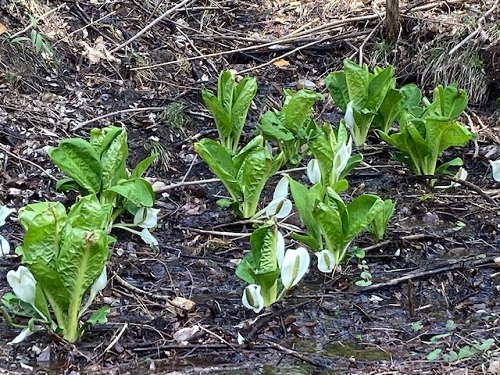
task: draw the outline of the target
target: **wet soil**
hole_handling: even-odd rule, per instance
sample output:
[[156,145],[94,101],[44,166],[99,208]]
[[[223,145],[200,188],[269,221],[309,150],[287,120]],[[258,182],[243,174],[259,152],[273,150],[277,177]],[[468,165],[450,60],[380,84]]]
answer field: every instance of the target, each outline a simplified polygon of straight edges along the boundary
[[[321,274],[314,263],[301,284],[280,303],[257,315],[240,304],[244,284],[235,275],[236,264],[247,251],[252,225],[237,218],[230,210],[217,208],[216,201],[227,193],[219,182],[202,182],[215,177],[193,152],[193,142],[202,137],[216,137],[212,120],[200,101],[201,84],[213,88],[219,71],[228,67],[257,77],[260,88],[249,116],[243,141],[250,139],[260,114],[280,104],[284,88],[296,89],[307,78],[323,94],[326,73],[340,68],[344,57],[355,57],[372,64],[394,63],[401,83],[413,81],[432,89],[426,60],[416,61],[412,48],[419,50],[439,36],[447,46],[456,45],[475,29],[471,27],[456,28],[466,19],[475,21],[492,7],[493,1],[423,5],[423,10],[402,1],[403,25],[398,46],[384,46],[381,24],[382,2],[274,2],[190,1],[168,15],[127,46],[111,51],[140,32],[155,18],[175,5],[158,1],[100,2],[14,2],[1,0],[0,21],[12,35],[30,24],[29,15],[39,17],[56,8],[35,25],[55,51],[50,59],[26,41],[13,42],[4,32],[0,37],[0,203],[16,208],[38,201],[57,200],[69,206],[76,196],[57,193],[54,182],[62,175],[48,160],[45,149],[68,137],[87,137],[91,128],[117,124],[128,129],[131,167],[154,150],[161,153],[161,160],[148,171],[148,179],[171,187],[157,194],[156,207],[161,208],[159,225],[154,233],[160,243],[157,253],[126,232],[115,232],[117,239],[109,266],[110,282],[93,307],[110,306],[109,323],[91,329],[73,346],[54,336],[38,333],[16,346],[6,345],[19,331],[0,323],[0,373],[79,374],[446,374],[500,373],[500,274],[495,260],[500,254],[500,184],[492,180],[489,161],[500,157],[499,116],[495,101],[498,95],[497,31],[491,29],[491,21],[500,15],[497,9],[483,23],[491,40],[477,40],[462,47],[485,55],[483,90],[471,94],[471,106],[462,120],[479,136],[475,143],[445,152],[442,159],[463,158],[470,184],[447,189],[435,188],[392,159],[392,149],[372,135],[363,149],[364,163],[351,174],[346,199],[368,192],[396,201],[396,210],[383,241],[375,244],[367,234],[356,239],[355,245],[365,249],[372,286],[357,287],[361,271],[357,261],[350,261],[332,275]],[[491,348],[460,360],[426,359],[435,348],[447,354],[494,338]],[[0,258],[0,294],[9,291],[4,275],[20,263],[16,255]],[[15,246],[22,242],[22,231],[13,216],[0,231]],[[337,124],[341,116],[330,102],[318,104],[316,117]],[[190,312],[169,303],[177,296],[195,303]],[[269,201],[278,177],[274,177],[263,195],[262,205]],[[238,345],[238,335],[245,337],[245,344]],[[287,220],[297,224],[296,214]],[[436,185],[450,184],[443,178]]]

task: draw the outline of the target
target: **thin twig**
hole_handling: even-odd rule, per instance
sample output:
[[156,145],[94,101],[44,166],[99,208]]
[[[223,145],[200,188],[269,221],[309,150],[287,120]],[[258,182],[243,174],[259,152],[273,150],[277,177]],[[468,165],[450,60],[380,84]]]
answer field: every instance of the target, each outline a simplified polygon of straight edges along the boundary
[[477,28],[464,39],[454,47],[448,52],[448,56],[451,56],[453,54],[465,44],[470,40],[480,33],[480,32],[483,28],[483,21],[484,23],[486,17],[490,15],[495,9],[498,6],[499,0],[496,0],[492,7],[479,18],[477,22],[478,25]]
[[177,4],[162,14],[150,23],[144,28],[132,37],[120,45],[110,51],[112,53],[116,52],[120,50],[134,41],[150,29],[155,25],[164,19],[164,18],[173,13],[177,10],[181,8],[188,3],[193,0],[184,0]]
[[271,65],[277,61],[278,61],[301,50],[309,47],[323,42],[328,39],[330,39],[328,37],[324,37],[323,39],[317,40],[311,42],[298,47],[275,58],[274,58],[267,62],[238,72],[238,74],[243,74],[256,70],[263,68],[263,67]]
[[131,69],[132,71],[137,70],[142,70],[151,69],[174,64],[186,61],[190,61],[209,58],[210,57],[216,57],[255,50],[259,50],[279,44],[298,42],[306,37],[310,37],[312,35],[317,35],[319,31],[321,31],[353,22],[358,22],[371,20],[379,18],[379,14],[357,17],[356,17],[335,21],[307,31],[291,37],[288,36],[283,38],[277,39],[273,41],[252,46],[214,53],[203,55],[205,56],[195,56],[147,66],[136,67]]
[[425,276],[429,276],[464,268],[471,268],[481,266],[489,263],[496,264],[495,259],[499,256],[491,256],[485,258],[476,260],[468,261],[460,261],[449,264],[438,265],[437,267],[431,269],[417,270],[400,277],[394,278],[386,282],[375,284],[362,288],[360,292],[369,292],[389,286],[394,286],[406,281],[424,277]]
[[116,13],[116,11],[113,11],[103,16],[98,19],[87,24],[76,30],[75,30],[59,40],[55,41],[53,44],[54,46],[59,43],[67,39],[73,35],[91,26]]
[[5,149],[4,147],[0,146],[0,150],[1,150],[7,154],[17,159],[25,162],[35,167],[40,170],[46,175],[50,178],[55,181],[57,181],[59,180],[47,172],[44,168],[29,160],[19,156]]
[[13,39],[26,32],[32,28],[32,27],[36,26],[39,21],[47,17],[58,10],[66,4],[62,4],[57,7],[50,10],[37,18],[22,30],[10,36],[10,39]]
[[120,114],[135,112],[152,111],[161,111],[165,110],[165,107],[144,107],[140,108],[131,108],[117,111],[104,114],[81,123],[75,126],[72,130],[72,131],[76,131],[89,124],[100,120],[109,117]]

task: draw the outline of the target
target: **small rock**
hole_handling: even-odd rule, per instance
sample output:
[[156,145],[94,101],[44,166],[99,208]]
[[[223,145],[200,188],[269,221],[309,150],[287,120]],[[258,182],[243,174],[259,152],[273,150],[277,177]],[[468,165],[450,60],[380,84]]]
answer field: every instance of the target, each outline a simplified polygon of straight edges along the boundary
[[315,90],[316,88],[316,84],[313,82],[307,79],[299,79],[297,82],[297,87],[298,89],[302,89]]

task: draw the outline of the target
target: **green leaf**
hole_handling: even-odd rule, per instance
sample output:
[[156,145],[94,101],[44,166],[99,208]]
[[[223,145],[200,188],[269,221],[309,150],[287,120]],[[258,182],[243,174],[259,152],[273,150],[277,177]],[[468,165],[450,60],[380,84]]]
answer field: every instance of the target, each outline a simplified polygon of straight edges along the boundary
[[68,214],[68,223],[73,227],[78,227],[89,230],[97,228],[105,230],[112,213],[112,209],[111,205],[107,205],[103,206],[95,195],[89,195],[82,198],[72,206]]
[[104,306],[93,312],[91,316],[87,319],[85,323],[89,325],[105,324],[108,320],[107,318],[107,314],[109,314],[110,310],[110,306]]
[[292,238],[298,241],[311,249],[315,252],[321,251],[321,247],[317,240],[313,237],[309,235],[303,235],[293,232],[292,231],[291,236]]
[[349,93],[347,85],[346,76],[345,71],[338,71],[330,73],[326,78],[325,83],[326,87],[336,105],[344,112],[346,111],[346,107],[350,100],[349,97]]
[[91,144],[84,140],[79,138],[62,140],[58,146],[49,150],[48,154],[51,159],[64,173],[75,181],[82,189],[82,194],[96,193],[101,190],[101,183],[102,171],[99,156]]
[[237,175],[237,180],[241,189],[243,199],[241,212],[244,218],[250,218],[255,214],[262,190],[269,177],[276,172],[272,157],[269,154],[264,148],[256,148],[245,158]]
[[480,351],[488,351],[495,343],[495,339],[491,338],[485,340],[484,341],[483,339],[481,344],[476,346],[476,348]]
[[111,191],[116,193],[122,196],[130,201],[137,206],[152,207],[154,203],[154,193],[152,189],[151,184],[147,181],[141,178],[129,178],[129,179],[120,181],[118,185],[112,186],[106,191]]
[[157,158],[159,154],[155,154],[145,158],[145,159],[139,162],[131,173],[131,177],[142,177],[145,172],[150,166]]
[[442,350],[443,349],[438,348],[430,352],[427,356],[427,360],[432,361],[436,360],[440,357]]
[[[61,275],[58,271],[48,267],[48,266],[43,263],[38,261],[26,262],[25,263],[32,273],[40,286],[41,286],[51,305],[52,309],[58,309],[58,311],[67,311],[71,300],[71,291],[67,289],[67,288],[62,281]],[[58,306],[53,306],[55,302]]]
[[457,157],[447,162],[442,164],[437,168],[436,169],[434,173],[435,175],[448,174],[453,174],[452,172],[447,169],[450,167],[454,167],[459,166],[459,167],[463,165],[463,162],[461,158]]
[[466,346],[461,347],[458,353],[458,360],[459,360],[471,357],[472,356],[477,353],[477,350],[472,347],[468,345],[464,345]]
[[459,359],[458,354],[457,352],[453,350],[449,350],[448,353],[443,354],[443,359],[448,362],[455,362]]
[[250,107],[257,91],[257,82],[255,78],[251,77],[246,77],[237,84],[234,90],[231,112],[231,120],[233,128],[232,130],[233,142],[233,151],[236,151],[239,139]]
[[390,66],[388,66],[379,73],[374,76],[369,82],[368,87],[367,97],[365,102],[363,106],[375,114],[378,111],[385,98],[387,93],[390,89],[394,89],[395,85],[395,79],[393,75],[393,68]]
[[458,118],[468,105],[468,96],[464,89],[459,89],[454,83],[444,88],[440,85],[436,87],[433,93],[433,102],[426,112],[426,116],[434,116],[432,115],[442,116],[450,120]]
[[347,205],[347,209],[349,216],[348,228],[344,235],[345,235],[345,242],[348,243],[372,222],[376,216],[380,214],[384,209],[384,202],[378,196],[374,195],[365,194],[355,198],[354,200]]
[[100,275],[107,260],[109,255],[108,240],[106,233],[102,230],[96,229],[92,231],[86,230],[79,228],[72,228],[68,227],[62,240],[61,247],[60,256],[57,263],[58,273],[65,288],[64,289],[70,294],[72,303],[77,300],[78,310],[82,299],[85,293]]
[[117,184],[119,180],[126,177],[127,175],[125,167],[126,160],[128,156],[127,133],[124,128],[110,127],[105,129],[105,136],[101,148],[101,152],[102,184],[102,189],[104,190]]
[[349,101],[353,101],[353,106],[363,108],[368,97],[368,88],[370,80],[370,75],[367,66],[365,65],[362,67],[347,59],[344,62],[344,70],[346,77],[346,81],[349,94]]
[[240,262],[237,267],[235,272],[237,277],[249,284],[253,284],[256,283],[255,274],[254,262],[253,253],[251,252],[247,254]]
[[376,241],[381,241],[385,233],[386,228],[389,222],[392,217],[395,207],[394,202],[390,199],[384,200],[384,206],[383,210],[376,215],[368,228],[369,229]]
[[309,236],[315,239],[316,243],[310,241],[309,239],[307,245],[315,245],[312,249],[315,251],[323,250],[319,247],[322,245],[320,228],[317,219],[313,213],[313,208],[315,207],[317,202],[323,200],[324,192],[322,187],[319,183],[308,189],[303,185],[289,177],[288,178],[290,190],[296,207],[300,215],[300,217],[307,229],[307,232]]
[[326,245],[325,248],[332,251],[334,253],[336,260],[336,264],[338,264],[343,260],[344,240],[342,219],[339,211],[337,207],[333,205],[328,205],[322,202],[319,202],[312,212],[318,223],[325,240]]
[[43,202],[28,205],[21,210],[19,214],[19,221],[25,230],[22,249],[23,261],[40,261],[48,265],[53,264],[54,259],[59,255],[59,243],[62,232],[67,220],[66,209],[60,202]]
[[225,110],[225,109],[214,94],[208,91],[202,86],[202,98],[206,107],[208,108],[214,118],[215,124],[221,140],[224,143],[227,138],[230,137],[232,128],[230,113]]
[[218,143],[210,139],[204,138],[199,142],[195,143],[194,148],[196,152],[207,164],[212,172],[219,178],[226,188],[234,201],[239,201],[242,195],[241,188],[237,179],[238,170],[235,166],[227,150]]
[[296,137],[299,135],[299,129],[303,129],[310,118],[312,114],[312,106],[319,100],[324,100],[324,97],[320,94],[312,91],[301,89],[295,93],[291,94],[282,109],[284,116],[284,123],[286,128]]
[[282,120],[276,113],[272,111],[268,111],[261,117],[258,124],[258,128],[266,140],[274,141],[279,142],[290,142],[295,141],[295,136],[290,130],[286,128]]

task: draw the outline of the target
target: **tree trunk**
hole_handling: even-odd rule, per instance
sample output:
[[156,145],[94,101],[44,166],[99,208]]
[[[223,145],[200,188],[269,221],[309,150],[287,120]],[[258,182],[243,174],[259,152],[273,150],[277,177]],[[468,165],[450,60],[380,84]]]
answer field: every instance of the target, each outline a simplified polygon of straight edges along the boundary
[[396,42],[399,34],[400,27],[399,0],[386,0],[386,16],[384,28],[386,30],[384,31],[385,37],[389,44],[392,44]]

